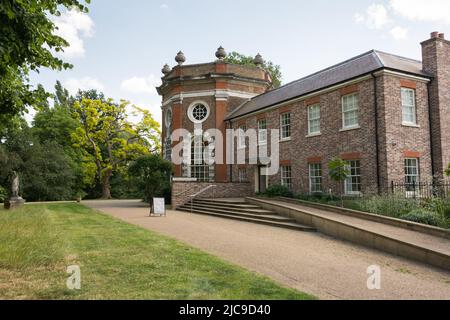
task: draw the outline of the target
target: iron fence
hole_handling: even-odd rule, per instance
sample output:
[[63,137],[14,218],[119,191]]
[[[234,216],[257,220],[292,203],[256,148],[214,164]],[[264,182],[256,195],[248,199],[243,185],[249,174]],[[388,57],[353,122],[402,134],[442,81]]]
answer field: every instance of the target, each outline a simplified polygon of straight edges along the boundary
[[427,199],[437,197],[445,199],[450,199],[450,180],[440,181],[414,181],[409,183],[404,181],[399,182],[391,181],[391,193],[398,195],[403,195],[407,198],[414,198]]

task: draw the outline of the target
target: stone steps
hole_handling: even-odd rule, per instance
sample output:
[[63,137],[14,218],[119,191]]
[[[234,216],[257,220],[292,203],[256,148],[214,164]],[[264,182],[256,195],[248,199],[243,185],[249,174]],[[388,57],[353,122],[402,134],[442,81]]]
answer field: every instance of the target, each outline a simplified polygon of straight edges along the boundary
[[228,200],[202,199],[195,199],[192,203],[190,202],[177,208],[178,211],[191,212],[197,214],[202,214],[217,217],[236,220],[253,223],[285,228],[302,231],[312,232],[316,231],[314,228],[296,223],[295,219],[280,216],[269,210],[265,210],[255,205],[251,205],[242,200],[238,200],[232,201]]

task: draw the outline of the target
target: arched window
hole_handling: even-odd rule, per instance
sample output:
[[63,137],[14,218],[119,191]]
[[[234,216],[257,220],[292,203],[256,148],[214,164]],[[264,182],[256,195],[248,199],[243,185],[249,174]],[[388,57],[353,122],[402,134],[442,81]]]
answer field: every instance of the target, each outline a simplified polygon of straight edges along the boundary
[[200,182],[209,182],[214,181],[214,164],[210,164],[207,158],[209,154],[209,144],[201,139],[193,138],[191,145],[191,158],[190,165],[184,165],[183,176],[191,178],[196,178]]

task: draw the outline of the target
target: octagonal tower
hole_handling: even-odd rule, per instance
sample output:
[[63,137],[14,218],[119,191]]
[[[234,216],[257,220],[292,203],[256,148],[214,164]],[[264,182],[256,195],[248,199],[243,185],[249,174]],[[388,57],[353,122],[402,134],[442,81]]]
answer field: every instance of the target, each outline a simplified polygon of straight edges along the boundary
[[[184,128],[193,134],[195,130],[200,130],[218,129],[222,131],[225,140],[227,126],[225,119],[227,115],[249,99],[272,89],[272,80],[269,73],[262,68],[262,57],[258,54],[254,66],[230,64],[224,61],[226,54],[221,46],[216,53],[217,60],[209,63],[185,65],[186,58],[180,50],[175,59],[177,66],[170,68],[167,64],[163,68],[162,85],[158,88],[158,92],[162,97],[163,128],[162,133],[164,158],[170,160],[174,144],[171,139],[171,135],[174,130]],[[174,178],[189,178],[209,182],[225,182],[229,181],[226,164],[218,164],[211,166],[195,163],[191,165],[174,165]],[[203,142],[200,148],[193,141],[192,148],[192,154],[197,156],[203,148]],[[226,141],[224,141],[224,154]]]

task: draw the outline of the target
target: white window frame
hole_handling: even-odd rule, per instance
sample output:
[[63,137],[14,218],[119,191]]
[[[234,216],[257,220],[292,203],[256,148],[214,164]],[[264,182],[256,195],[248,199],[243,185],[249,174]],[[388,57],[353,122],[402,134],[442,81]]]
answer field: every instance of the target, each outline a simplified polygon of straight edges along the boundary
[[[309,106],[308,107],[308,135],[317,135],[321,133],[321,108],[320,104],[314,104]],[[316,131],[312,131],[313,127],[317,127],[313,125],[313,123],[317,123],[318,121],[318,130]],[[318,111],[314,116],[313,114],[316,108]]]
[[285,141],[290,140],[292,135],[291,118],[291,112],[287,112],[285,113],[280,114],[280,135],[281,141]]
[[[199,100],[190,104],[190,105],[188,108],[187,114],[190,121],[197,124],[200,124],[206,121],[209,117],[211,113],[209,105],[206,102]],[[203,105],[206,109],[207,112],[205,116],[202,120],[198,120],[194,118],[193,112],[195,107],[199,105]]]
[[[359,94],[357,93],[353,93],[344,96],[343,95],[341,99],[342,109],[342,124],[343,130],[355,129],[360,127],[359,120]],[[346,120],[350,113],[356,113],[356,124],[346,125]],[[347,109],[346,111],[346,103],[350,98],[354,98],[354,105],[352,109]]]
[[238,129],[238,148],[241,149],[245,149],[246,147],[246,133],[247,129],[246,125],[240,125]]
[[[351,160],[347,161],[348,165],[348,168],[350,172],[349,176],[347,178],[344,183],[345,187],[345,194],[348,195],[361,195],[362,186],[361,177],[362,177],[361,172],[361,162],[362,161],[354,159],[356,160]],[[359,190],[354,191],[353,187],[354,185],[359,185]],[[360,174],[354,174],[353,170],[357,170]],[[354,178],[358,179],[358,183],[354,183]],[[353,163],[358,163],[358,166],[352,166]]]
[[[323,186],[322,184],[323,180],[322,171],[322,167],[321,163],[310,163],[308,164],[309,178],[309,187],[310,193],[315,193],[313,194],[322,193],[323,191]],[[318,190],[313,190],[318,186],[319,186]]]
[[[418,158],[405,158],[404,164],[405,178],[405,186],[406,194],[408,197],[412,197],[418,194],[420,189],[420,187],[419,189],[420,178],[420,159]],[[414,190],[414,181],[416,186],[417,190]],[[414,163],[415,161],[415,165],[411,165],[412,160]],[[415,170],[414,174],[411,169]]]
[[[417,119],[416,98],[416,93],[414,89],[401,87],[401,92],[402,114],[402,123],[405,125],[412,125],[416,126],[417,124]],[[410,119],[405,119],[405,118],[407,114],[406,109],[411,109],[410,112],[412,109],[412,116],[413,118],[411,122]],[[408,99],[403,95],[411,93],[412,93],[412,104],[408,104],[406,100]]]
[[292,166],[288,165],[290,166],[282,166],[280,167],[281,181],[281,185],[286,187],[290,190],[292,190],[293,186],[292,177]]
[[[267,145],[267,120],[265,119],[260,119],[257,124],[258,126],[258,145]],[[264,126],[261,125],[264,124]]]

